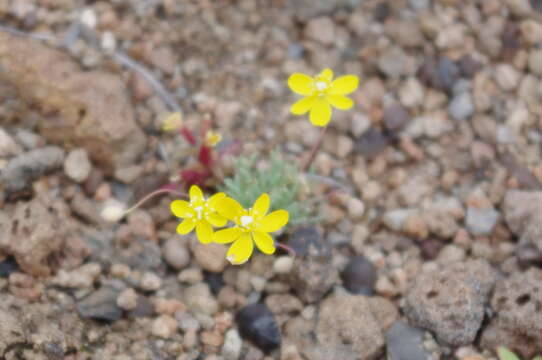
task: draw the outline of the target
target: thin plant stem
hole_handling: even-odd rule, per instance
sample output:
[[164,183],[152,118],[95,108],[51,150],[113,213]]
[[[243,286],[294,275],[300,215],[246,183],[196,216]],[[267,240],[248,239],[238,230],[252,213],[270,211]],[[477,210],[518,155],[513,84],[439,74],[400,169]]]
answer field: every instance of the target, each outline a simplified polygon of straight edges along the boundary
[[294,258],[296,257],[296,251],[291,247],[285,244],[277,242],[276,245],[278,247],[288,252],[291,257]]
[[185,199],[188,199],[188,195],[185,193],[169,189],[159,189],[150,193],[137,202],[137,203],[130,208],[125,211],[123,215],[126,215],[135,210],[145,203],[145,202],[158,195],[168,193],[177,195]]
[[314,160],[314,159],[319,148],[320,148],[324,138],[327,128],[327,126],[326,126],[322,128],[322,129],[316,142],[313,146],[306,160],[303,164],[301,168],[301,172],[306,172],[310,167],[310,166]]

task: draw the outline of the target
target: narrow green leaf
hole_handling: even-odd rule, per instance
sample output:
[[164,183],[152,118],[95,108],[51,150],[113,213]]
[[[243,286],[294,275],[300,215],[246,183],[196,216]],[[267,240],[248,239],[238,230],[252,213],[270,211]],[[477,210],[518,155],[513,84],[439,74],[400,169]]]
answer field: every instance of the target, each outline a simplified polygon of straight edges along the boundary
[[508,349],[504,347],[498,347],[497,349],[497,353],[500,360],[520,360],[515,354]]

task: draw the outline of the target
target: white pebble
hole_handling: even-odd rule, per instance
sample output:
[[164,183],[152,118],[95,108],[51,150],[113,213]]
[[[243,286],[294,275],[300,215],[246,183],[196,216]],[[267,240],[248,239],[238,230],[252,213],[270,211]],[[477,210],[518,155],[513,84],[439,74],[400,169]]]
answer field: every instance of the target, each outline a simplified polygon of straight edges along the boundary
[[86,8],[81,12],[80,17],[80,22],[87,27],[91,29],[95,28],[97,24],[97,18],[96,14],[93,9],[89,8]]
[[294,259],[290,256],[279,256],[275,261],[273,265],[273,269],[275,273],[280,274],[285,274],[290,273],[293,267]]
[[125,205],[119,201],[115,199],[111,198],[111,199],[106,200],[101,211],[100,216],[106,221],[111,223],[115,223],[119,221],[125,214]]

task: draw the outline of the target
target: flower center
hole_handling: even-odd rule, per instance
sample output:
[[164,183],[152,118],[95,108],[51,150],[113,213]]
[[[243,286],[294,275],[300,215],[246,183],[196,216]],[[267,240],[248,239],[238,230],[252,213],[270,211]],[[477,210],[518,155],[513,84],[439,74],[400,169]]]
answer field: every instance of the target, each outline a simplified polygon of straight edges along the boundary
[[240,221],[242,226],[244,227],[248,227],[254,220],[252,216],[243,215],[245,216],[241,216]]
[[202,206],[198,206],[193,209],[195,210],[197,214],[197,218],[200,219],[202,218],[203,207]]
[[324,81],[317,81],[315,84],[316,88],[318,91],[322,91],[326,90],[328,86],[326,82]]

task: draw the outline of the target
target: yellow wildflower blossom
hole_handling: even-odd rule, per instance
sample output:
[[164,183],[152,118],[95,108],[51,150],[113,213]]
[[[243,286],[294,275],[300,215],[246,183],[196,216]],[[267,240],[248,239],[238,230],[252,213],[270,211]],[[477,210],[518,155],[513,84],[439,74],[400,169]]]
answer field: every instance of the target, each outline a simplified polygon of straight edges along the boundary
[[227,224],[227,219],[217,213],[215,208],[218,203],[227,196],[223,193],[217,193],[206,200],[201,190],[197,185],[192,185],[189,191],[189,195],[190,201],[180,200],[176,200],[171,203],[170,207],[173,214],[178,217],[184,219],[177,227],[177,233],[184,235],[190,233],[195,227],[198,240],[203,243],[211,243],[213,236],[213,227],[221,227]]
[[207,131],[206,135],[205,136],[205,145],[209,147],[213,147],[217,145],[222,139],[222,135],[219,133],[218,133],[211,131]]
[[233,243],[230,247],[227,253],[227,258],[232,264],[237,265],[245,263],[252,255],[255,243],[259,250],[266,254],[273,254],[275,251],[274,239],[268,234],[278,230],[288,223],[289,215],[286,210],[276,210],[267,215],[270,205],[270,199],[268,194],[263,193],[255,202],[252,208],[246,210],[234,199],[227,197],[219,200],[216,209],[221,215],[235,223],[235,227],[220,230],[214,233],[213,241],[221,244]]
[[345,96],[353,92],[357,89],[359,81],[358,77],[354,75],[345,75],[333,80],[333,71],[327,67],[319,74],[314,77],[300,73],[295,73],[290,76],[288,80],[288,84],[291,90],[296,93],[305,96],[291,106],[291,112],[296,115],[303,115],[310,111],[309,117],[312,124],[316,126],[326,126],[331,119],[332,107],[342,110],[349,110],[353,105],[353,101],[349,98]]
[[165,117],[165,118],[162,122],[162,130],[167,132],[169,131],[173,131],[179,129],[183,125],[182,114],[179,112],[174,112],[176,113],[172,113]]

